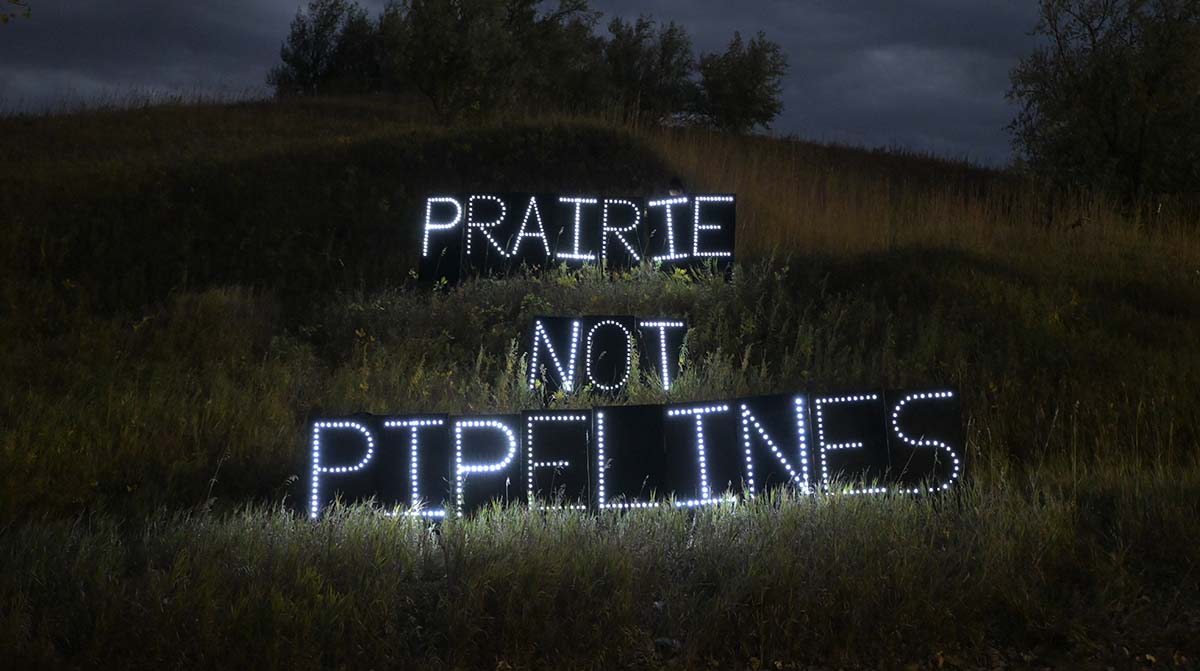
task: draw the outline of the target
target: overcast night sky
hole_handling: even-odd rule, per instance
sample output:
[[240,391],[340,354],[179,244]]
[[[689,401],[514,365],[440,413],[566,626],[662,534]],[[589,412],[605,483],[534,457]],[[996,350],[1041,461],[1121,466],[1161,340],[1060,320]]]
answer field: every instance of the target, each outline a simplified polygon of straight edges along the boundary
[[[735,29],[749,35],[761,30],[784,47],[791,67],[784,84],[785,110],[773,127],[774,132],[867,146],[898,145],[986,163],[1005,163],[1009,158],[1008,138],[1003,128],[1013,113],[1005,98],[1009,69],[1034,43],[1028,32],[1036,20],[1035,0],[846,0],[644,0],[593,0],[593,6],[606,16],[636,17],[640,12],[685,25],[698,52],[722,50]],[[0,26],[0,110],[43,109],[83,100],[121,98],[139,92],[266,94],[265,73],[278,59],[279,46],[300,3],[296,0],[241,0],[237,2],[188,2],[163,0],[32,0],[33,17]],[[359,2],[375,13],[383,0]]]

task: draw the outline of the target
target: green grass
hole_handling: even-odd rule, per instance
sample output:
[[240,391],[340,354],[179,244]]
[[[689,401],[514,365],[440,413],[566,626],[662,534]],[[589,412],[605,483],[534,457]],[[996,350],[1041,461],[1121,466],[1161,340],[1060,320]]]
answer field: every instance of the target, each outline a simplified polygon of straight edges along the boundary
[[7,604],[2,644],[22,664],[88,666],[104,659],[130,669],[185,665],[208,668],[756,668],[807,668],[815,659],[890,669],[910,664],[991,667],[997,658],[1019,668],[1059,665],[1069,668],[1103,668],[1102,662],[1148,654],[1168,661],[1194,638],[1197,546],[1195,510],[1178,502],[1200,498],[1200,481],[1171,474],[1121,473],[1111,470],[1082,493],[1040,476],[972,485],[953,500],[838,498],[758,501],[752,505],[691,513],[670,509],[601,516],[495,510],[433,529],[407,518],[388,518],[365,509],[337,510],[318,525],[278,508],[253,507],[222,515],[162,513],[120,523],[109,517],[25,525],[6,532],[0,596]]
[[[436,128],[380,102],[332,101],[314,104],[183,106],[0,120],[0,349],[0,648],[21,667],[558,668],[801,668],[821,664],[869,667],[1129,667],[1193,665],[1200,656],[1200,452],[1196,450],[1200,389],[1200,235],[1168,203],[1166,220],[1128,219],[1086,193],[1055,200],[1013,177],[914,157],[695,133],[620,128],[589,120],[498,121],[486,126]],[[532,315],[555,313],[679,315],[692,325],[672,402],[814,388],[954,384],[961,390],[968,437],[968,483],[960,495],[943,499],[781,499],[693,514],[665,509],[623,516],[496,511],[435,529],[353,508],[314,524],[291,512],[305,468],[303,429],[312,417],[363,411],[491,412],[531,407],[517,346]],[[658,191],[673,172],[696,188],[739,192],[739,264],[732,282],[638,270],[615,282],[588,272],[474,281],[436,292],[413,283],[414,209],[428,191],[463,188],[631,193]],[[619,402],[662,402],[665,395],[640,379]],[[585,408],[593,402],[585,392],[554,403]]]

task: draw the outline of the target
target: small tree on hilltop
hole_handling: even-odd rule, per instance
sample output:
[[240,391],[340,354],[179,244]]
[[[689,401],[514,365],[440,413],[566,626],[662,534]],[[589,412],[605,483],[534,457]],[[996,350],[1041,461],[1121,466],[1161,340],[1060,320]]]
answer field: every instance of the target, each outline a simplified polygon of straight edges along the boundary
[[1009,127],[1018,156],[1032,171],[1066,185],[1082,185],[1111,190],[1133,203],[1152,193],[1195,192],[1200,186],[1200,47],[1200,0],[1041,0],[1040,19],[1032,34],[1043,37],[1045,42],[1013,68],[1008,98],[1022,106]]
[[635,110],[657,123],[691,106],[697,95],[697,87],[692,79],[695,69],[691,40],[685,29],[673,22],[663,25],[656,32],[654,21],[644,16],[631,23],[615,17],[608,25],[610,37],[603,50],[610,91],[609,97],[624,110]]
[[700,59],[700,97],[697,112],[709,125],[728,132],[743,133],[758,127],[767,127],[783,109],[781,81],[788,69],[787,58],[778,44],[767,39],[761,30],[749,43],[744,43],[740,33],[735,33],[725,53],[703,54]]
[[328,86],[336,93],[369,93],[377,91],[380,86],[380,51],[377,25],[368,17],[367,11],[353,3],[348,8],[340,31],[336,37],[333,60]]
[[415,90],[427,97],[436,114],[446,119],[533,104],[547,97],[564,100],[577,96],[580,76],[592,63],[588,53],[600,51],[590,30],[596,19],[585,0],[560,0],[553,11],[541,12],[542,0],[390,0],[380,24],[385,56],[385,78],[394,85]]
[[275,87],[277,94],[313,95],[337,92],[363,92],[372,88],[378,76],[377,51],[374,45],[376,30],[363,9],[355,3],[344,0],[310,0],[306,9],[298,12],[291,25],[290,31],[280,50],[282,64],[272,69],[267,82]]
[[526,19],[521,22],[520,48],[520,62],[516,69],[521,82],[516,88],[521,97],[516,101],[521,110],[563,109],[575,111],[593,109],[604,96],[606,84],[603,71],[603,50],[605,41],[594,29],[600,15],[589,8],[586,0],[561,1],[554,11],[542,14],[531,12],[532,20]]

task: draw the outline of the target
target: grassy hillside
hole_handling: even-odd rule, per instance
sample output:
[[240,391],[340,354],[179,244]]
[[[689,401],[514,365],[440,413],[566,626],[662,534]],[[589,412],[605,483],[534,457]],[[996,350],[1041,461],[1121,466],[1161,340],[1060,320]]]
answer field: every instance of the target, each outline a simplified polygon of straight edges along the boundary
[[[1017,177],[921,157],[560,118],[439,129],[381,103],[334,102],[167,107],[0,121],[0,348],[0,646],[24,662],[80,667],[111,659],[139,669],[168,665],[330,667],[434,665],[462,668],[804,668],[812,664],[975,667],[1061,665],[1191,665],[1200,655],[1200,468],[1197,431],[1200,408],[1200,231],[1175,202],[1131,218],[1096,196],[1051,194]],[[972,479],[955,500],[773,500],[742,509],[591,517],[498,511],[436,530],[349,510],[314,525],[285,511],[304,469],[303,429],[310,416],[358,411],[507,411],[529,406],[515,343],[532,314],[571,312],[686,315],[689,358],[669,397],[674,401],[819,387],[955,384],[962,390]],[[586,272],[475,281],[445,292],[413,286],[414,211],[424,194],[448,188],[655,193],[676,173],[693,189],[739,193],[739,266],[732,282],[638,271],[615,283]],[[635,382],[623,402],[660,402],[663,393]]]
[[229,107],[180,107],[3,121],[0,207],[6,215],[6,234],[0,252],[9,305],[35,311],[63,287],[71,288],[70,301],[107,312],[132,311],[159,305],[173,292],[236,284],[270,289],[286,301],[304,302],[335,290],[372,289],[403,284],[415,260],[411,225],[427,194],[450,189],[543,189],[571,183],[575,188],[629,192],[664,181],[664,169],[646,147],[590,124],[513,125],[442,131],[395,117],[395,107],[331,103],[280,105],[248,104]]

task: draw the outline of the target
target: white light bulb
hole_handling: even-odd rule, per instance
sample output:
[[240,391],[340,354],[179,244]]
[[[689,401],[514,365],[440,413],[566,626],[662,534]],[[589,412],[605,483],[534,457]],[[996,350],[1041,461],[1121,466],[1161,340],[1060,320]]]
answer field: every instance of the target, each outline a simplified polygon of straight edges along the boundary
[[[551,254],[549,243],[546,237],[544,227],[538,206],[536,200],[536,195],[531,197],[516,236],[511,254],[513,256],[517,255],[522,242],[523,238],[528,237],[538,238],[542,243],[544,247],[547,259],[549,259]],[[527,225],[532,214],[537,224],[537,230],[534,232],[526,232]]]
[[716,224],[701,224],[701,202],[733,202],[734,198],[730,196],[696,196],[693,201],[694,220],[693,231],[693,254],[698,257],[732,257],[732,251],[701,251],[699,247],[700,231],[705,230],[721,230],[723,226]]
[[[312,473],[310,507],[310,516],[314,519],[319,516],[320,508],[320,499],[319,492],[320,478],[322,474],[344,474],[356,472],[363,469],[372,460],[374,453],[374,438],[370,431],[357,422],[347,421],[318,421],[313,423],[313,430],[311,447]],[[323,431],[336,429],[341,430],[356,430],[364,436],[366,444],[366,450],[364,456],[357,464],[340,466],[324,466],[321,461],[321,436]]]
[[[900,415],[905,406],[913,401],[942,400],[953,398],[953,392],[949,391],[939,392],[910,393],[903,397],[893,409],[891,423],[893,433],[902,441],[915,447],[930,447],[945,452],[952,466],[952,470],[947,482],[939,484],[941,490],[949,490],[950,484],[959,479],[961,472],[961,466],[959,458],[950,445],[940,440],[934,439],[915,439],[907,435],[901,430],[899,422]],[[929,491],[935,491],[934,487]]]
[[573,204],[574,208],[573,231],[573,253],[557,253],[555,258],[572,260],[595,261],[595,255],[589,252],[585,253],[580,251],[581,225],[581,209],[584,204],[595,204],[599,201],[595,198],[565,197],[560,197],[559,202]]
[[[493,473],[503,470],[509,466],[518,453],[518,441],[514,432],[507,425],[497,420],[473,420],[459,419],[454,422],[456,467],[455,480],[455,490],[458,514],[462,516],[465,499],[465,475],[469,473]],[[463,435],[464,429],[491,429],[503,433],[507,443],[507,452],[499,461],[490,463],[463,463]]]
[[[602,205],[601,250],[601,259],[607,263],[607,242],[610,234],[623,244],[635,262],[640,262],[641,258],[634,246],[624,237],[623,233],[635,231],[640,224],[642,214],[636,203],[628,200],[618,199],[604,199]],[[609,227],[609,205],[623,205],[631,208],[634,214],[632,223],[624,227]]]
[[[764,442],[789,475],[789,480],[800,488],[804,492],[808,492],[807,467],[799,472],[762,426],[746,404],[741,404],[741,425],[744,451],[747,463],[748,481],[751,494],[756,493],[752,457],[752,439],[755,434]],[[802,415],[802,399],[798,397],[794,401],[796,409],[798,425],[798,440],[801,464],[806,463],[808,459],[804,423]]]
[[660,347],[661,380],[664,391],[669,391],[670,387],[668,346],[666,330],[669,328],[685,328],[685,323],[677,321],[644,321],[638,325],[643,328],[656,328],[658,331]]
[[[472,257],[472,240],[471,229],[478,229],[490,245],[506,259],[509,255],[504,248],[491,234],[490,229],[501,224],[507,212],[507,206],[500,197],[489,195],[473,195],[468,197],[467,206],[466,239],[466,256]],[[474,220],[473,215],[475,201],[490,200],[499,204],[499,215],[494,221],[486,222]]]
[[[815,412],[818,432],[818,438],[819,454],[821,462],[822,486],[827,493],[830,489],[830,477],[826,452],[836,450],[860,449],[864,447],[864,443],[856,441],[837,443],[826,443],[824,429],[824,406],[832,404],[840,404],[873,401],[878,399],[878,394],[865,394],[834,397],[824,397],[814,399]],[[875,493],[872,488],[853,490],[846,492],[851,494],[862,493]]]
[[[427,197],[422,247],[422,257],[429,257],[429,242],[431,232],[451,229],[457,226],[461,220],[463,208],[457,199],[447,197]],[[451,221],[442,223],[433,223],[432,218],[433,205],[439,203],[448,203],[454,205],[456,213]]]
[[[419,470],[419,430],[426,427],[441,426],[445,423],[439,418],[433,419],[415,419],[385,420],[382,425],[386,428],[410,428],[410,465],[409,469],[410,483],[410,494],[409,507],[414,509],[425,501],[420,493]],[[427,517],[443,517],[445,513],[444,509],[423,509],[414,514]]]
[[[625,385],[629,378],[632,366],[632,333],[618,322],[609,319],[605,319],[594,324],[587,333],[586,338],[585,361],[585,370],[588,381],[599,389],[610,392],[619,390]],[[592,372],[592,358],[594,335],[597,330],[605,326],[612,326],[620,329],[624,336],[626,369],[620,381],[611,385],[602,383],[596,380]]]
[[536,494],[534,484],[534,470],[540,468],[553,468],[558,469],[570,467],[570,463],[565,460],[537,461],[535,455],[534,424],[538,423],[553,422],[579,422],[586,423],[590,420],[587,414],[548,414],[546,415],[530,415],[527,420],[525,437],[526,447],[527,478],[528,494],[527,500],[530,507],[536,507]]
[[553,365],[562,383],[563,391],[569,393],[573,391],[574,379],[577,367],[576,356],[581,324],[580,320],[573,320],[571,326],[569,354],[566,366],[561,365],[560,361],[541,320],[535,320],[534,332],[529,369],[529,390],[536,389],[536,382],[539,371],[538,363],[539,349],[539,343],[543,343],[549,353]]
[[667,254],[651,258],[656,261],[671,261],[689,258],[688,253],[678,253],[675,244],[673,216],[672,210],[674,206],[687,204],[688,197],[678,197],[665,199],[655,200],[648,202],[647,207],[664,207],[664,222],[667,234]]
[[726,403],[700,406],[679,408],[668,408],[667,417],[688,416],[693,416],[695,420],[696,450],[699,474],[700,496],[699,502],[695,500],[682,502],[682,505],[700,505],[714,500],[710,495],[710,488],[707,470],[707,461],[703,417],[709,414],[729,412],[729,407]]

